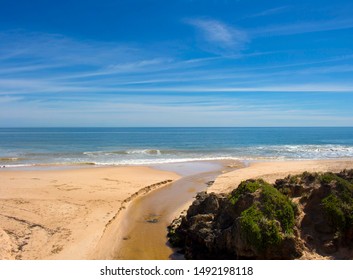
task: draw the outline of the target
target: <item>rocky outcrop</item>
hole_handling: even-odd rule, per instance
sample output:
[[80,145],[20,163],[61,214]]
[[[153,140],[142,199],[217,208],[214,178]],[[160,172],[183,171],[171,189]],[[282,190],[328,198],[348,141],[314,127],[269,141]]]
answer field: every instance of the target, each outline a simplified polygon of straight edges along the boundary
[[304,252],[313,252],[322,256],[338,259],[351,258],[353,254],[353,170],[346,170],[337,174],[329,173],[305,173],[295,176],[291,176],[278,180],[272,185],[262,180],[246,180],[229,194],[199,193],[185,215],[173,221],[169,228],[169,240],[172,245],[181,249],[187,259],[292,259],[301,258]]

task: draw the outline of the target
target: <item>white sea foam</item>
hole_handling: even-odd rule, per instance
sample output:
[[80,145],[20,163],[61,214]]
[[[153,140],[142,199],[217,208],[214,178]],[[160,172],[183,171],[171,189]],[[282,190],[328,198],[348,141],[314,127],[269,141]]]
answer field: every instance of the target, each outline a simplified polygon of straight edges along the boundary
[[161,155],[161,151],[157,149],[137,149],[135,150],[127,150],[126,153],[129,154],[135,154],[152,155]]
[[10,164],[6,165],[1,165],[0,167],[5,168],[15,168],[28,167],[35,166],[35,164]]
[[122,160],[118,162],[98,162],[95,164],[100,165],[105,165],[103,166],[110,165],[150,165],[157,164],[178,163],[186,162],[199,161],[203,161],[224,160],[236,160],[239,158],[229,157],[204,157],[202,158],[189,158],[169,159],[147,159],[127,160]]
[[353,146],[326,144],[324,145],[268,145],[248,146],[208,150],[204,149],[194,150],[196,149],[185,149],[181,150],[175,149],[135,149],[104,151],[92,151],[69,153],[61,153],[29,154],[16,157],[4,156],[0,157],[0,165],[8,167],[22,167],[46,165],[130,165],[143,165],[184,162],[211,160],[222,160],[226,159],[241,160],[279,160],[302,159],[322,159],[345,158],[353,158]]
[[96,156],[122,155],[138,154],[147,155],[161,155],[161,151],[157,149],[132,149],[130,150],[112,151],[103,151],[83,152],[84,155],[91,156]]
[[249,147],[247,150],[249,154],[265,156],[290,158],[297,159],[295,158],[313,159],[336,158],[340,158],[353,157],[353,146],[337,145],[271,145],[269,146],[261,146]]

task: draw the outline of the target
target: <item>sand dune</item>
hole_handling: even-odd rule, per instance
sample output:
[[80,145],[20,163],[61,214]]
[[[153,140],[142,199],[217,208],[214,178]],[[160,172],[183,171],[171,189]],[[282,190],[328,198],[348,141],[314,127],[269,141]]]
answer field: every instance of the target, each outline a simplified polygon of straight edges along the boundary
[[215,182],[208,190],[208,192],[213,192],[217,193],[224,192],[228,192],[238,186],[241,181],[252,178],[254,179],[261,178],[271,183],[272,183],[277,179],[285,177],[290,174],[292,175],[299,174],[305,171],[312,172],[323,172],[330,171],[337,172],[346,169],[353,169],[353,160],[349,159],[343,159],[341,160],[312,160],[290,161],[257,162],[254,162],[247,166],[222,175],[217,178]]

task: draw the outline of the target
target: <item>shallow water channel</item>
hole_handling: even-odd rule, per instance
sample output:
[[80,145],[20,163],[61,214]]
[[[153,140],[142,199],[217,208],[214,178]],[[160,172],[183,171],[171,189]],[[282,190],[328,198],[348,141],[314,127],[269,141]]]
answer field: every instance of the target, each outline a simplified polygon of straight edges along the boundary
[[150,260],[157,259],[173,259],[180,258],[168,244],[167,239],[167,227],[173,219],[180,215],[181,211],[189,206],[198,192],[206,190],[208,186],[207,183],[214,180],[219,175],[227,169],[223,162],[197,162],[193,163],[188,163],[158,166],[154,168],[172,171],[181,174],[182,178],[165,187],[153,191],[143,196],[137,198],[133,200],[125,212],[123,217],[125,222],[124,229],[119,235],[119,245],[114,255],[114,259],[123,259],[127,260],[146,259]]

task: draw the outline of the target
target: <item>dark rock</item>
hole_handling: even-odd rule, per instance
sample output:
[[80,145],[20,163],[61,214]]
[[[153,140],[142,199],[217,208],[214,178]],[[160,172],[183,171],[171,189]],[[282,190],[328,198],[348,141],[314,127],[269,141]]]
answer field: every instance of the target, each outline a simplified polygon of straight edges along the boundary
[[[273,186],[261,180],[250,180],[243,182],[229,194],[208,194],[204,192],[197,194],[196,198],[184,216],[177,219],[168,227],[169,232],[168,236],[171,244],[182,248],[186,259],[291,259],[300,258],[304,251],[311,251],[325,256],[330,255],[334,258],[345,258],[345,256],[335,255],[343,246],[352,256],[353,240],[353,170],[345,170],[337,174],[329,173],[310,173],[306,172],[301,175],[287,177],[276,181]],[[296,198],[300,205],[295,205],[290,199]]]
[[314,240],[314,238],[310,235],[309,234],[305,236],[305,240],[310,243],[311,242],[315,241]]
[[324,221],[322,221],[314,225],[314,229],[318,232],[321,233],[325,233],[323,234],[327,233],[331,234],[336,232],[335,228],[333,227],[328,223]]
[[328,254],[332,254],[338,251],[336,250],[338,249],[336,245],[335,245],[333,240],[330,240],[328,241],[323,244],[323,248],[324,252]]
[[193,216],[197,214],[203,214],[216,213],[219,207],[218,198],[219,197],[212,193],[208,195],[206,192],[202,192],[197,194],[196,199],[190,207],[187,212],[187,216]]
[[206,182],[207,187],[209,187],[213,185],[215,181],[210,181]]

